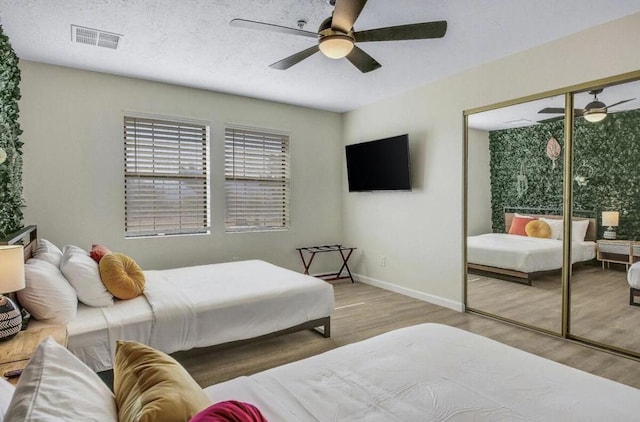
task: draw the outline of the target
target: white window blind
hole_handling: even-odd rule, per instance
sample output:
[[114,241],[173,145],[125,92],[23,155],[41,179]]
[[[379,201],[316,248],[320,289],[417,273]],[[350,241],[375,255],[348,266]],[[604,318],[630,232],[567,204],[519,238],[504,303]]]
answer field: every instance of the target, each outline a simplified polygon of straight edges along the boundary
[[208,138],[208,129],[207,125],[125,116],[124,121],[125,187],[125,237],[207,233],[209,229]]
[[270,132],[265,130],[228,127],[225,130],[225,156],[226,232],[285,230],[289,228],[290,214],[289,204],[290,188],[289,151],[289,135]]

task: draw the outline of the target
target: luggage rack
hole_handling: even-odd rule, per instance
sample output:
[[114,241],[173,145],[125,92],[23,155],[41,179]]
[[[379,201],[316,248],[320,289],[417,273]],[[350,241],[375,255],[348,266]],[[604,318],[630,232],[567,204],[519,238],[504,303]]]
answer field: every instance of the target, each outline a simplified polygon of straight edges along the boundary
[[[348,265],[348,261],[351,255],[356,248],[354,247],[348,247],[338,244],[333,245],[312,246],[296,248],[300,255],[304,268],[304,274],[309,275],[309,270],[314,258],[317,253],[334,252],[339,252],[342,259],[342,266],[338,271],[318,274],[313,274],[313,276],[323,279],[327,281],[346,279],[350,279],[352,283],[355,283]],[[348,275],[343,276],[341,275],[345,270]],[[305,253],[307,253],[308,261],[305,257]]]

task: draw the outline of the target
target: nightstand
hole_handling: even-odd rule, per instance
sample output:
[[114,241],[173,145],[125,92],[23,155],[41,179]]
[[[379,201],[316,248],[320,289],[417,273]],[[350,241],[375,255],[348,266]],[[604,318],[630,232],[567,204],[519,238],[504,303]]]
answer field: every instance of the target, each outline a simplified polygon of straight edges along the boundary
[[640,259],[640,242],[628,240],[597,240],[597,260],[601,261],[603,270],[604,270],[606,261],[607,265],[611,263],[617,263],[624,264],[628,270],[628,266],[632,264]]
[[[52,336],[56,342],[66,347],[68,337],[67,330],[65,325],[54,325],[39,323],[33,320],[28,326],[26,330],[21,331],[15,336],[8,340],[0,342],[0,376],[9,370],[24,369],[39,343],[48,336]],[[9,382],[16,384],[19,378],[9,378]]]

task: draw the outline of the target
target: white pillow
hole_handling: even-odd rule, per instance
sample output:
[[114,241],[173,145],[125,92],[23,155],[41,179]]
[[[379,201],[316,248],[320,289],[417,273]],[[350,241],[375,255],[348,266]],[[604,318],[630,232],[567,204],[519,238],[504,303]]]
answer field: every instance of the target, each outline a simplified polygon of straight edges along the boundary
[[584,241],[586,235],[587,229],[588,231],[589,220],[573,220],[572,223],[572,241]]
[[55,324],[65,324],[74,319],[76,315],[78,302],[75,290],[69,283],[57,267],[46,261],[35,259],[29,259],[24,267],[25,273],[25,288],[17,292],[18,300],[36,319]]
[[48,337],[40,343],[31,359],[23,371],[8,409],[5,421],[117,421],[118,417],[115,397],[100,377],[66,349],[54,341],[52,337]]
[[551,229],[551,234],[550,239],[562,239],[563,227],[563,219],[550,219],[542,217],[539,219],[543,221],[549,225]]
[[60,269],[66,278],[75,290],[79,301],[89,306],[98,307],[104,307],[113,305],[113,297],[107,290],[101,280],[98,265],[83,249],[70,245],[63,247],[63,255]]
[[33,258],[43,260],[50,263],[56,267],[60,267],[61,260],[63,255],[61,250],[56,246],[52,243],[45,239],[39,239]]
[[3,421],[8,409],[15,390],[15,386],[4,379],[5,378],[0,377],[0,421]]

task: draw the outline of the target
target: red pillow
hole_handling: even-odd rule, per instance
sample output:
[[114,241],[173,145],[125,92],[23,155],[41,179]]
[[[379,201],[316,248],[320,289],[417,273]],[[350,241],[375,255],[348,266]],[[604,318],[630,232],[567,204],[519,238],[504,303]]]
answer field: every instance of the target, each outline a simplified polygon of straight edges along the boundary
[[268,422],[258,409],[254,406],[250,404],[237,401],[231,400],[217,403],[212,405],[193,416],[189,422]]
[[94,244],[93,246],[92,244],[92,248],[90,251],[90,257],[98,263],[99,263],[102,258],[106,255],[112,253],[106,246],[98,244]]
[[511,225],[509,229],[509,234],[527,236],[525,229],[526,225],[530,222],[537,219],[532,217],[518,217],[514,216]]

